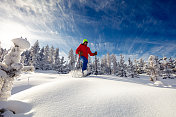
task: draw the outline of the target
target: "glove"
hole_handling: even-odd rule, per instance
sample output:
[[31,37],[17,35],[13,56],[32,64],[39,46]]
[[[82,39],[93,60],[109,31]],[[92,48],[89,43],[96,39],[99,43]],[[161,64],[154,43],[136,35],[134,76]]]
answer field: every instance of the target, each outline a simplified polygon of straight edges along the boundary
[[81,57],[83,54],[83,52],[79,51],[78,53]]
[[97,55],[97,51],[95,51],[94,55]]

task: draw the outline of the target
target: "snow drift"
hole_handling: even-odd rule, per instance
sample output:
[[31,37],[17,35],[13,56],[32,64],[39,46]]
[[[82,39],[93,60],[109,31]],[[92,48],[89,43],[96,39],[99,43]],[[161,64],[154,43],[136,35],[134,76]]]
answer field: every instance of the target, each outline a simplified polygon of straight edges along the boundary
[[[84,78],[73,78],[68,75],[60,75],[53,73],[33,73],[31,74],[24,74],[15,82],[11,97],[7,103],[12,103],[13,101],[13,106],[9,107],[18,113],[13,116],[18,117],[57,117],[167,117],[172,117],[176,116],[176,91],[175,86],[176,83],[174,79],[171,81],[173,85],[165,84],[171,82],[167,80],[162,81],[162,85],[156,85],[148,81],[149,77],[143,77],[140,79],[125,78],[121,78],[116,76],[91,76]],[[17,106],[14,108],[12,107]]]

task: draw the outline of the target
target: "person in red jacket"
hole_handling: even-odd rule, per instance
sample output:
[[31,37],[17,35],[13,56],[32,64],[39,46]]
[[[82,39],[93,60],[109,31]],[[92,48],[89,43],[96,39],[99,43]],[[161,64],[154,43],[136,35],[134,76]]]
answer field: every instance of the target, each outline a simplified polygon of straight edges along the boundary
[[87,45],[88,43],[87,39],[84,39],[82,44],[80,44],[78,48],[76,50],[76,54],[79,54],[80,60],[84,61],[83,62],[82,71],[83,74],[85,69],[86,70],[87,69],[88,57],[88,53],[90,56],[94,56],[98,54],[96,53],[98,52],[92,53],[90,49]]

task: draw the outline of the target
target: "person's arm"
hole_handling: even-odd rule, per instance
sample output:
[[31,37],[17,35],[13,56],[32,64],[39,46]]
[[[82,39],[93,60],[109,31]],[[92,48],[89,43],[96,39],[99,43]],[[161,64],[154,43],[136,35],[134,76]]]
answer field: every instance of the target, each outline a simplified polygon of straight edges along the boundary
[[92,53],[89,47],[88,49],[88,53],[90,56],[94,56],[98,54],[96,53],[98,52]]

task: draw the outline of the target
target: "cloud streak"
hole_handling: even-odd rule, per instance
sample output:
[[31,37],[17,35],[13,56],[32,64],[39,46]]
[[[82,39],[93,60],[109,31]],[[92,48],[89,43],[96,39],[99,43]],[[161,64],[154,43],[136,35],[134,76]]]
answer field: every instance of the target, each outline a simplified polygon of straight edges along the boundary
[[[33,43],[37,40],[41,41],[42,45],[50,44],[60,48],[60,50],[66,52],[71,48],[75,47],[76,44],[78,44],[77,40],[67,34],[63,33],[69,29],[72,29],[72,31],[76,30],[76,26],[74,26],[74,21],[72,17],[65,13],[64,9],[61,5],[60,1],[53,2],[49,0],[50,1],[32,1],[28,0],[24,1],[23,0],[9,1],[2,1],[4,0],[0,1],[0,13],[3,14],[0,18],[1,22],[1,27],[4,26],[4,28],[0,28],[1,34],[5,32],[6,30],[6,35],[2,36],[1,37],[1,41],[6,40],[10,40],[8,41],[9,43],[12,38],[17,38],[12,36],[14,36],[21,37],[19,36],[27,37],[31,43]],[[8,32],[11,33],[15,33],[8,37],[7,30],[11,29],[13,29]],[[13,25],[16,24],[18,25]],[[14,29],[16,28],[17,30]],[[21,28],[20,30],[18,29]]]

